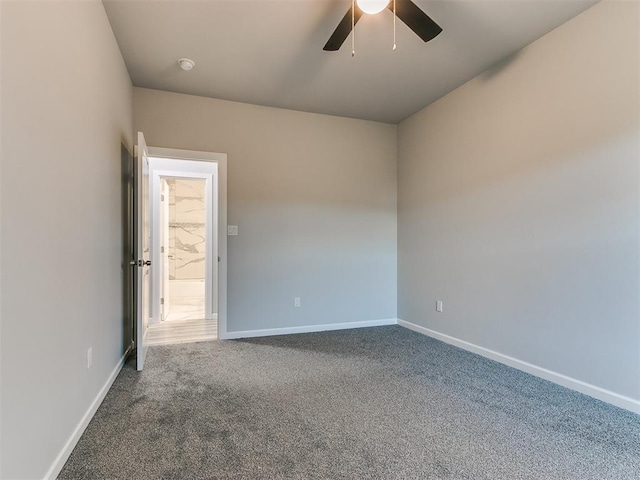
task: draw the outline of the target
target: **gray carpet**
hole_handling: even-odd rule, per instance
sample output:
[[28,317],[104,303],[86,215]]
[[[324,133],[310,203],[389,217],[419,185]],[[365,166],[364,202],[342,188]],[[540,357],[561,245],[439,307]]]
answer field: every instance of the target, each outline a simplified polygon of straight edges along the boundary
[[243,340],[151,347],[145,371],[139,375],[130,364],[123,369],[62,471],[60,479],[416,479],[554,479],[640,479],[640,417],[518,371],[397,326]]

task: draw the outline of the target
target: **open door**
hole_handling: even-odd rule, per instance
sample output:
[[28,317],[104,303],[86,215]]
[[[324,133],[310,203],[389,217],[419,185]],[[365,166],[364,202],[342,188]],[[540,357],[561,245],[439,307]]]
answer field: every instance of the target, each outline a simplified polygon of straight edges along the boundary
[[134,274],[137,267],[134,260],[136,256],[135,247],[135,210],[134,200],[135,186],[134,182],[135,174],[134,158],[127,147],[122,143],[121,148],[121,156],[122,220],[123,270],[123,339],[124,350],[127,354],[133,351],[135,343],[135,278]]
[[135,226],[136,234],[136,259],[135,264],[136,276],[136,336],[135,340],[137,353],[136,360],[136,367],[138,371],[142,370],[148,347],[145,341],[150,314],[150,270],[151,266],[150,253],[150,240],[151,236],[150,225],[149,178],[149,165],[148,152],[143,133],[138,131],[138,142],[136,152],[136,190],[135,194],[136,210]]
[[161,231],[160,240],[160,255],[161,259],[159,267],[160,271],[159,277],[161,282],[160,315],[160,321],[166,320],[169,313],[169,307],[170,303],[169,294],[170,266],[169,262],[170,248],[170,236],[169,232],[170,226],[170,192],[168,183],[166,179],[160,178],[160,227]]

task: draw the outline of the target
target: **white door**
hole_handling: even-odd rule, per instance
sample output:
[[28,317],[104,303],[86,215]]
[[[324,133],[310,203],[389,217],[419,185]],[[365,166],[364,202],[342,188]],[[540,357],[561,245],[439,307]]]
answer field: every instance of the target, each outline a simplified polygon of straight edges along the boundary
[[136,252],[137,256],[136,279],[136,347],[137,351],[136,364],[137,370],[142,370],[148,347],[145,342],[150,313],[150,270],[151,266],[150,243],[151,233],[150,228],[149,195],[149,165],[148,152],[143,133],[138,131],[137,159],[136,164],[136,193],[135,197],[136,205]]
[[161,185],[160,208],[160,227],[161,231],[160,248],[160,253],[161,261],[159,266],[160,270],[161,288],[161,313],[160,318],[162,321],[166,320],[169,313],[170,301],[169,295],[170,291],[169,286],[169,280],[170,266],[169,262],[170,256],[170,237],[169,233],[170,225],[170,203],[169,199],[170,193],[169,186],[167,180],[163,178],[160,183]]

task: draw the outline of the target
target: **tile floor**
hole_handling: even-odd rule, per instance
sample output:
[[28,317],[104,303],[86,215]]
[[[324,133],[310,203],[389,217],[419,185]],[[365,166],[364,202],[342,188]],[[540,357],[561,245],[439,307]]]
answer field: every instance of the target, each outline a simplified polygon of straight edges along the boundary
[[204,297],[194,297],[192,298],[180,298],[178,303],[172,303],[169,307],[169,311],[165,320],[157,324],[150,325],[147,335],[147,342],[150,346],[217,340],[217,319],[205,319]]

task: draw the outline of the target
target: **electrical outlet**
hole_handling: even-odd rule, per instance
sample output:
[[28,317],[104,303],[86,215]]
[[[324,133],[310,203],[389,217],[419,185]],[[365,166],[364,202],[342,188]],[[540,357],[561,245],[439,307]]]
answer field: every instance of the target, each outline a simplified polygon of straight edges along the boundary
[[90,369],[92,366],[92,347],[89,347],[87,351],[87,369]]
[[230,236],[237,236],[238,234],[238,226],[236,225],[228,225],[227,228],[227,235]]
[[294,307],[301,307],[301,301],[300,297],[295,297],[294,300]]
[[443,313],[443,302],[441,300],[437,300],[436,303],[436,311],[439,312]]

